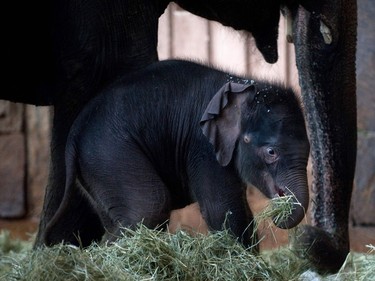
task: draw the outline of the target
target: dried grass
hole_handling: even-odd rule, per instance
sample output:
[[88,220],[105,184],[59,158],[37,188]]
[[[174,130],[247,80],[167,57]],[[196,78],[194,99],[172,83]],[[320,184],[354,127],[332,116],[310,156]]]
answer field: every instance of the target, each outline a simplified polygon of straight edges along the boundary
[[[309,270],[309,264],[295,256],[289,248],[282,248],[271,251],[264,252],[256,256],[239,244],[227,231],[213,232],[206,235],[199,234],[192,236],[182,230],[174,234],[155,230],[151,230],[140,224],[135,230],[124,229],[122,238],[110,245],[102,245],[94,244],[84,250],[74,246],[60,244],[50,248],[43,247],[36,250],[31,250],[31,242],[22,242],[11,240],[6,232],[0,233],[0,280],[7,280],[123,280],[242,280],[347,280],[370,281],[375,280],[375,256],[371,253],[375,248],[370,244],[368,254],[350,253],[344,265],[338,274],[322,277]],[[258,222],[264,219],[275,216],[275,206],[288,204],[279,202],[263,212],[268,212],[268,216],[263,213],[257,218]]]
[[292,213],[295,204],[300,204],[293,201],[294,195],[288,195],[280,197],[276,197],[270,200],[268,204],[260,213],[256,214],[254,218],[255,224],[255,230],[258,230],[260,224],[264,222],[268,222],[269,227],[274,223],[278,224],[276,223],[286,220]]

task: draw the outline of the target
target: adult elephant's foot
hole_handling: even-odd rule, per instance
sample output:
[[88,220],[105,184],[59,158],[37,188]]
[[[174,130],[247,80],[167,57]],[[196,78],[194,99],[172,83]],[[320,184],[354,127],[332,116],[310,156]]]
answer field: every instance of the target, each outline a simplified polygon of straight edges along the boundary
[[316,270],[321,273],[335,273],[341,268],[349,252],[349,244],[339,243],[343,241],[343,240],[323,230],[313,226],[304,225],[297,228],[295,235],[292,240],[293,250],[296,254],[302,258],[307,259]]

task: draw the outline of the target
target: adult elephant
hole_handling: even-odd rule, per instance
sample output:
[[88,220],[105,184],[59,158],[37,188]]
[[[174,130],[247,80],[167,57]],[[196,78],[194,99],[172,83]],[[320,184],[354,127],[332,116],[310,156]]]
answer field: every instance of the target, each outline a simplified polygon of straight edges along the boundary
[[[4,41],[2,63],[4,70],[1,80],[7,90],[0,92],[0,99],[37,105],[56,105],[73,90],[76,99],[81,99],[82,92],[94,91],[121,70],[128,71],[142,68],[157,59],[157,40],[158,20],[171,0],[117,0],[113,1],[53,0],[42,0],[35,3],[24,0],[20,2],[8,1],[3,8],[10,16],[9,24],[3,25],[2,32]],[[266,61],[273,63],[277,61],[277,43],[279,11],[279,3],[270,0],[262,1],[238,1],[240,5],[233,5],[229,0],[217,2],[209,0],[200,1],[177,0],[176,2],[186,9],[205,18],[215,20],[239,30],[244,30],[252,34]]]
[[[120,73],[142,68],[157,60],[157,37],[158,19],[168,4],[168,0],[122,0],[102,1],[62,0],[35,2],[25,1],[21,4],[8,1],[4,9],[16,15],[5,32],[7,47],[5,62],[6,75],[1,76],[8,91],[0,92],[0,98],[14,101],[43,105],[54,104],[54,115],[51,150],[52,162],[50,176],[36,245],[43,245],[42,235],[48,223],[60,204],[64,191],[65,172],[64,153],[66,139],[70,126],[84,104],[111,80]],[[312,227],[305,227],[305,234],[296,242],[309,250],[308,257],[323,269],[338,270],[349,250],[348,235],[348,211],[354,173],[356,146],[355,72],[356,0],[324,0],[248,1],[178,0],[177,3],[185,9],[199,15],[252,33],[260,50],[267,62],[277,61],[276,37],[281,2],[288,5],[294,19],[294,39],[301,86],[312,142],[313,169],[315,178],[314,189],[316,196],[314,202]],[[80,234],[82,244],[86,245],[101,236],[103,230],[97,215],[90,208],[84,198],[77,196],[70,214],[76,221],[76,232]]]
[[293,33],[298,71],[304,105],[310,134],[314,181],[313,185],[312,216],[312,226],[307,226],[300,228],[301,236],[297,235],[296,248],[309,249],[305,253],[320,269],[337,271],[343,263],[349,251],[348,216],[355,168],[357,131],[356,124],[356,89],[355,60],[357,24],[357,6],[355,0],[343,0],[341,1],[317,1],[320,6],[315,6],[316,13],[310,13],[302,7],[292,7],[292,14],[294,21],[294,29]]

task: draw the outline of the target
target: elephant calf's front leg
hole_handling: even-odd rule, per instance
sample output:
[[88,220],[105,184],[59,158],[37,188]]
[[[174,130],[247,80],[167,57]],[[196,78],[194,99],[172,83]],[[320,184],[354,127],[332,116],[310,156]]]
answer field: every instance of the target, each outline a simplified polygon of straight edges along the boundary
[[203,218],[204,218],[210,230],[217,231],[225,229],[235,237],[247,248],[251,248],[251,250],[257,253],[258,251],[256,230],[254,228],[253,216],[246,200],[246,196],[244,188],[242,188],[241,185],[236,185],[224,187],[220,190],[213,188],[201,196],[197,196]]

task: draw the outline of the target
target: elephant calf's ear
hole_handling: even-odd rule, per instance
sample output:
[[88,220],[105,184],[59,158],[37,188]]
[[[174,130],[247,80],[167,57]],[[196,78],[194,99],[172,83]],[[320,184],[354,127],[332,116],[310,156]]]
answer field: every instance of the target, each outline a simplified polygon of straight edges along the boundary
[[237,139],[240,132],[241,105],[245,100],[247,96],[246,93],[250,90],[254,90],[254,84],[241,84],[232,82],[228,82],[216,93],[209,103],[200,121],[200,125],[204,135],[208,138],[209,142],[213,145],[217,160],[223,166],[228,165],[232,158]]

